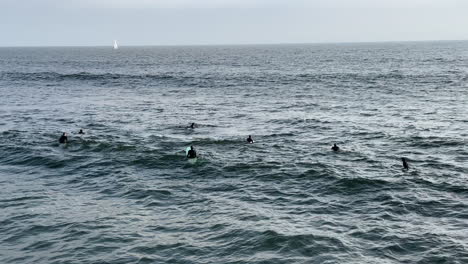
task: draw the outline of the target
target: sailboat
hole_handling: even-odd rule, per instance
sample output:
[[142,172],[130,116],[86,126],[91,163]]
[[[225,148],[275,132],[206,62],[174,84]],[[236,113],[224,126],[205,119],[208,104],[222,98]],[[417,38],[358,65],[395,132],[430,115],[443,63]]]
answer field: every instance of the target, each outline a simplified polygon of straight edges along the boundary
[[116,40],[114,40],[114,45],[113,46],[114,50],[118,49],[118,45]]

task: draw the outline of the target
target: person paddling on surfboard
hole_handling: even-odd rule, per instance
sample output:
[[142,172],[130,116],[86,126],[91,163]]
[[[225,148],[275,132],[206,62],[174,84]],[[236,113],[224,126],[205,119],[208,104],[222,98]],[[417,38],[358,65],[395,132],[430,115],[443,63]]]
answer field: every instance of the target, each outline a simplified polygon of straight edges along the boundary
[[187,153],[187,158],[192,159],[196,158],[197,156],[195,149],[194,150],[193,146],[191,146],[189,151]]
[[194,129],[196,125],[194,124],[196,123],[192,123],[190,126],[191,129]]
[[78,133],[79,134],[85,134],[83,130],[81,128]]
[[63,144],[68,142],[68,138],[66,133],[64,131],[62,135],[59,139],[59,143]]
[[339,151],[340,149],[337,145],[336,143],[330,148],[334,151]]
[[253,140],[250,134],[247,139],[247,142],[251,144],[255,142]]
[[407,159],[403,157],[401,158],[402,160],[403,166],[403,170],[409,170],[409,166],[406,160]]

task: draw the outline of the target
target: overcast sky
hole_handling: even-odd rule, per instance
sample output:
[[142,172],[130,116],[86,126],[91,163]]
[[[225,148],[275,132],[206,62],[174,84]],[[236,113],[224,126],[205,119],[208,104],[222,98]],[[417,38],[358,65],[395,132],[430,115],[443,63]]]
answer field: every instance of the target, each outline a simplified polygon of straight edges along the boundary
[[0,46],[80,46],[111,45],[114,39],[118,40],[121,46],[132,45],[250,44],[255,43],[301,43],[334,42],[398,41],[413,40],[468,40],[468,0],[0,0]]

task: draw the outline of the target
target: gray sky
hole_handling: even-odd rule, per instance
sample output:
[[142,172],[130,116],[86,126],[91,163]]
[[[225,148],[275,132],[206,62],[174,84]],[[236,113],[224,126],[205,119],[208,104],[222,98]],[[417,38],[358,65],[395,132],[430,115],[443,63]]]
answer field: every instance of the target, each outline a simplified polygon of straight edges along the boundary
[[215,44],[284,43],[345,42],[422,40],[468,40],[468,0],[0,0],[0,46],[56,46],[111,45],[114,39],[118,40],[121,46],[130,45],[170,45]]

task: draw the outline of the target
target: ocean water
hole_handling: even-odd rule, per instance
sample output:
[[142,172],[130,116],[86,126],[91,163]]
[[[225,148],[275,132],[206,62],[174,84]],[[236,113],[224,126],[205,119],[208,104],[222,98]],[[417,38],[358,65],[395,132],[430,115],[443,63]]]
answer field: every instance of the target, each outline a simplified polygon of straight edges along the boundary
[[[269,263],[468,263],[468,42],[410,42],[406,43],[166,47],[113,47],[0,48],[0,263]],[[196,163],[187,162],[184,149],[192,144],[200,155]],[[69,143],[63,146],[57,142],[62,132],[69,132]],[[402,171],[401,157],[408,158],[410,171]],[[334,153],[330,148],[336,142],[342,150]],[[255,144],[245,144],[247,135],[252,135]],[[187,128],[193,121],[199,126],[194,129]],[[80,137],[79,128],[87,133]]]

